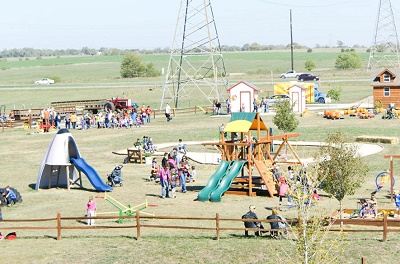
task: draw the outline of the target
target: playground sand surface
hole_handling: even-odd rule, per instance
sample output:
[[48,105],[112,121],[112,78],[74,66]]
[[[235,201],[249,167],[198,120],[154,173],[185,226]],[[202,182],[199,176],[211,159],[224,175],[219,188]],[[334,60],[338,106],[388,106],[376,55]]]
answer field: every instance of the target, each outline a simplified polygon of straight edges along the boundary
[[[243,231],[221,231],[221,241],[214,241],[215,231],[187,231],[168,229],[143,229],[141,241],[134,241],[136,234],[135,229],[95,229],[93,230],[63,230],[61,241],[53,241],[57,230],[17,230],[18,239],[14,241],[0,241],[0,243],[13,243],[14,248],[23,248],[19,254],[9,250],[2,251],[2,257],[21,263],[94,263],[139,263],[158,262],[160,255],[165,262],[192,263],[201,261],[210,263],[223,262],[260,262],[264,260],[265,249],[274,246],[283,246],[280,242],[263,239],[257,241],[241,239]],[[90,195],[97,196],[105,195],[94,191],[87,178],[83,175],[83,184],[85,189],[74,187],[69,191],[63,188],[57,188],[35,191],[34,188],[42,159],[55,133],[50,133],[29,135],[23,131],[14,131],[6,130],[2,137],[2,147],[8,150],[1,153],[2,167],[2,175],[1,184],[14,186],[22,195],[24,202],[9,208],[3,207],[3,219],[54,218],[58,211],[63,217],[84,216],[86,212],[86,203]],[[178,193],[176,199],[160,199],[161,190],[160,185],[146,180],[150,171],[150,165],[142,164],[125,164],[122,170],[124,187],[116,187],[109,195],[125,205],[138,205],[146,201],[157,206],[148,208],[142,211],[158,215],[214,217],[218,212],[221,218],[238,218],[247,211],[250,204],[255,204],[258,216],[262,219],[271,213],[264,208],[278,207],[286,218],[296,217],[296,212],[285,205],[279,206],[278,199],[262,196],[254,197],[231,195],[224,195],[220,203],[201,202],[195,201],[198,192],[206,183],[217,167],[194,163],[197,168],[197,181],[189,184],[187,193]],[[214,141],[218,136],[217,132],[206,134],[197,127],[212,127],[216,132],[222,120],[199,116],[195,125],[188,122],[191,117],[182,117],[182,121],[187,122],[183,129],[178,122],[169,124],[167,129],[165,119],[157,119],[149,126],[135,129],[71,131],[83,158],[94,168],[104,180],[116,164],[122,164],[123,156],[111,153],[116,149],[123,149],[132,144],[135,139],[146,134],[153,137],[154,144],[159,145],[163,142],[173,142],[180,138],[189,141]],[[343,208],[355,208],[359,197],[367,197],[375,188],[374,179],[378,171],[375,169],[367,175],[367,180],[354,195],[346,196],[343,204]],[[385,154],[399,152],[398,146],[386,146],[381,154],[366,157],[373,167],[379,158],[384,161],[378,167],[384,169],[388,168],[388,161],[380,157]],[[323,196],[316,206],[328,214],[339,207],[339,203],[333,199]],[[394,208],[387,196],[387,188],[376,194],[380,208]],[[117,212],[116,208],[102,198],[95,198],[99,212]],[[376,233],[364,242],[356,241],[364,249],[370,245],[377,247],[382,234]],[[173,220],[173,225],[185,225],[211,227],[215,226],[214,221],[189,223],[179,220]],[[2,225],[27,225],[44,226],[50,223],[9,223],[5,222],[0,225],[0,232],[7,233],[1,229]],[[96,225],[118,225],[112,220],[96,220]],[[63,224],[84,227],[84,223],[64,220]],[[170,220],[149,220],[145,223],[171,224]],[[248,258],[243,252],[248,247],[253,248],[254,255]],[[398,242],[399,237],[396,233],[390,233],[389,238]],[[243,227],[239,221],[226,225],[237,227]],[[390,250],[390,245],[379,244],[379,248]],[[353,264],[361,254],[355,252],[356,258],[349,258]],[[179,247],[190,247],[184,252],[180,252]],[[178,132],[170,134],[171,128]],[[169,255],[162,251],[175,252]],[[194,258],[187,260],[187,254]],[[367,250],[362,255],[369,254]],[[361,239],[366,235],[360,234]],[[191,149],[188,144],[189,154]]]

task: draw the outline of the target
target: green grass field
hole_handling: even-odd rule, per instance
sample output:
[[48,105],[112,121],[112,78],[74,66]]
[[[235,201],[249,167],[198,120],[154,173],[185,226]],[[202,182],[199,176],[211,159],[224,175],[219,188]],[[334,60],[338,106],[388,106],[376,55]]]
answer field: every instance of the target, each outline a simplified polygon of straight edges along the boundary
[[[16,241],[0,241],[4,249],[1,254],[3,259],[11,259],[17,263],[166,263],[170,262],[185,263],[279,263],[278,255],[284,248],[288,253],[292,250],[286,240],[278,241],[266,238],[244,239],[242,231],[222,231],[220,241],[213,240],[215,232],[165,229],[143,229],[141,241],[135,241],[135,230],[118,229],[86,230],[64,230],[60,241],[55,240],[56,230],[20,230]],[[109,98],[124,94],[140,104],[144,103],[155,107],[159,105],[162,90],[158,79],[123,80],[118,77],[120,58],[113,57],[97,59],[91,58],[47,59],[58,61],[57,65],[53,64],[44,65],[46,60],[14,62],[27,64],[0,71],[0,104],[5,104],[8,110],[13,107],[36,105],[44,106],[52,101],[83,99]],[[42,160],[55,133],[32,134],[17,128],[11,130],[7,128],[1,135],[1,186],[10,185],[22,193],[23,203],[3,210],[3,219],[17,219],[54,217],[58,211],[63,216],[81,216],[85,214],[85,206],[89,195],[102,195],[93,191],[89,182],[84,175],[84,186],[88,189],[54,189],[35,191],[34,187]],[[213,217],[218,213],[225,218],[239,218],[247,211],[250,204],[256,205],[258,217],[264,218],[271,212],[263,207],[278,207],[278,198],[225,195],[220,203],[196,202],[197,191],[203,187],[215,168],[197,164],[198,178],[196,182],[189,184],[187,194],[178,194],[177,199],[158,199],[161,189],[159,185],[146,181],[151,165],[126,164],[123,169],[124,186],[116,188],[110,195],[125,204],[135,205],[147,201],[159,205],[145,210],[156,215],[167,215]],[[82,156],[105,180],[116,164],[122,163],[123,157],[111,153],[134,145],[134,140],[146,134],[152,137],[155,144],[177,142],[179,137],[186,141],[210,141],[218,139],[218,126],[229,121],[229,116],[212,117],[206,114],[177,116],[168,124],[162,116],[158,116],[150,125],[135,129],[94,129],[72,132]],[[294,141],[323,141],[330,132],[341,130],[353,140],[359,135],[398,136],[399,120],[382,120],[378,115],[375,119],[364,120],[353,117],[333,121],[325,119],[314,112],[310,112],[303,117],[298,117],[300,124],[296,130],[301,136]],[[369,263],[394,263],[400,256],[398,248],[400,235],[390,232],[388,242],[382,243],[382,233],[351,233],[344,238],[343,253],[338,253],[338,261],[342,263],[359,263],[364,255]],[[251,74],[259,69],[266,72],[273,70],[275,76],[289,68],[289,60],[280,58],[288,52],[276,52],[269,54],[229,54],[225,56],[227,65],[234,69],[229,72],[245,72],[243,79],[255,83],[270,78],[261,73]],[[389,168],[389,162],[383,155],[400,153],[400,145],[382,145],[385,149],[380,153],[364,158],[370,167],[365,183],[354,195],[345,197],[344,208],[355,208],[358,197],[367,197],[375,188],[374,179],[378,172]],[[317,56],[326,69],[320,71],[322,76],[334,76],[339,79],[356,79],[362,76],[368,79],[368,75],[363,70],[343,72],[332,69],[337,54],[308,54],[304,51],[303,59],[310,55]],[[372,91],[368,81],[359,82],[351,81],[343,83],[343,102],[350,102],[369,96]],[[46,76],[60,76],[61,83],[49,87],[35,86],[31,82]],[[339,208],[339,202],[324,196],[317,206],[327,212]],[[394,208],[387,196],[386,189],[376,194],[380,208]],[[158,67],[163,67],[169,59],[166,55],[144,56]],[[96,199],[99,212],[113,211],[113,206],[100,199]],[[302,158],[310,157],[315,150],[311,148],[294,147]],[[272,115],[263,116],[264,122],[274,129],[274,134],[280,133],[272,123]],[[287,217],[295,217],[295,211],[282,208],[282,214]],[[18,225],[27,225],[24,223],[0,223],[0,231],[4,234],[1,226]],[[193,146],[192,150],[216,151],[211,148]],[[395,176],[400,170],[400,161],[394,163]],[[96,224],[114,224],[109,220],[97,220]],[[322,83],[323,90],[329,90],[329,83]],[[69,221],[68,225],[82,225],[81,223]],[[234,223],[230,226],[242,227],[242,223]],[[182,222],[174,221],[177,226]],[[148,85],[154,88],[151,92]],[[109,89],[101,87],[109,85]]]

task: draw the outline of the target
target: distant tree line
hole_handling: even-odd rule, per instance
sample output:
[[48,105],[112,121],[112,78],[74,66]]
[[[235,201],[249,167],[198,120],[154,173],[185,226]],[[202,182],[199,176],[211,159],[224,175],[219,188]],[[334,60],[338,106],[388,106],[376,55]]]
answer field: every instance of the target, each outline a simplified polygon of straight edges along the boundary
[[[5,49],[0,52],[0,58],[37,57],[35,58],[44,57],[78,55],[94,56],[95,55],[110,56],[121,55],[125,55],[132,52],[142,54],[168,54],[171,52],[170,48],[141,49],[127,49],[107,48],[103,47],[99,49],[84,47],[80,49],[58,49],[54,50],[50,49],[42,49],[26,48],[16,49],[18,48],[10,49]],[[252,51],[260,51],[275,50],[290,49],[291,45],[262,45],[256,42],[251,43],[247,43],[242,46],[237,46],[221,45],[221,52]],[[293,43],[293,49],[310,49],[307,47],[297,43]],[[195,53],[209,50],[209,48],[204,46],[193,50],[191,52]],[[321,46],[316,44],[315,48],[329,48],[329,46]],[[356,45],[353,48],[361,47]],[[340,47],[344,47],[342,42]]]

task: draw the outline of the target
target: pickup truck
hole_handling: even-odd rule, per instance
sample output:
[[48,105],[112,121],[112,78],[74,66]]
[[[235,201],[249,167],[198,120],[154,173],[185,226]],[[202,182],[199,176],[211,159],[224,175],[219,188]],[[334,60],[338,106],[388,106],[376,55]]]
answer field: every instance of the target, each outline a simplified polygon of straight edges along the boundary
[[284,79],[287,78],[296,78],[301,74],[303,73],[297,73],[297,72],[293,70],[291,70],[287,71],[287,72],[280,75],[280,78]]

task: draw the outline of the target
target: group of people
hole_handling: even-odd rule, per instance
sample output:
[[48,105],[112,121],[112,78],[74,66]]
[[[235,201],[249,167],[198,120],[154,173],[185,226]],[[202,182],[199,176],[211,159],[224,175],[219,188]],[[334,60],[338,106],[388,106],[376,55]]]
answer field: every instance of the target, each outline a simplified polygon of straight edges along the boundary
[[360,210],[359,217],[362,218],[373,217],[373,218],[377,217],[378,213],[378,206],[376,198],[374,194],[371,194],[370,200],[367,201],[365,198],[361,198],[359,201],[360,206]]
[[157,162],[157,158],[153,158],[152,162],[152,166],[150,174],[149,180],[159,181],[161,186],[161,198],[176,198],[176,187],[181,187],[181,193],[187,193],[186,183],[193,182],[196,180],[196,170],[195,166],[190,166],[187,156],[185,155],[187,151],[185,146],[180,138],[178,147],[174,147],[171,152],[165,152],[160,166]]
[[[276,208],[271,208],[271,214],[266,217],[267,220],[276,220],[269,222],[270,226],[270,231],[262,230],[265,229],[261,222],[253,221],[245,221],[243,225],[247,228],[245,231],[245,236],[248,237],[249,235],[249,231],[248,229],[255,229],[254,234],[255,237],[260,236],[260,232],[263,233],[268,232],[272,238],[280,238],[281,234],[287,232],[286,219],[279,214]],[[254,205],[250,205],[247,213],[242,216],[242,219],[247,219],[258,220],[259,218],[255,212],[256,208]],[[258,231],[259,228],[262,231]]]
[[81,129],[83,130],[93,128],[126,128],[139,127],[142,125],[149,124],[151,120],[152,109],[148,106],[143,105],[143,106],[137,109],[127,110],[116,112],[109,110],[95,114],[88,112],[82,115],[77,115],[77,113],[66,113],[63,117],[52,108],[44,109],[41,112],[41,118],[45,124],[50,124],[59,129],[61,129],[63,120],[65,123],[65,128],[70,129]]

